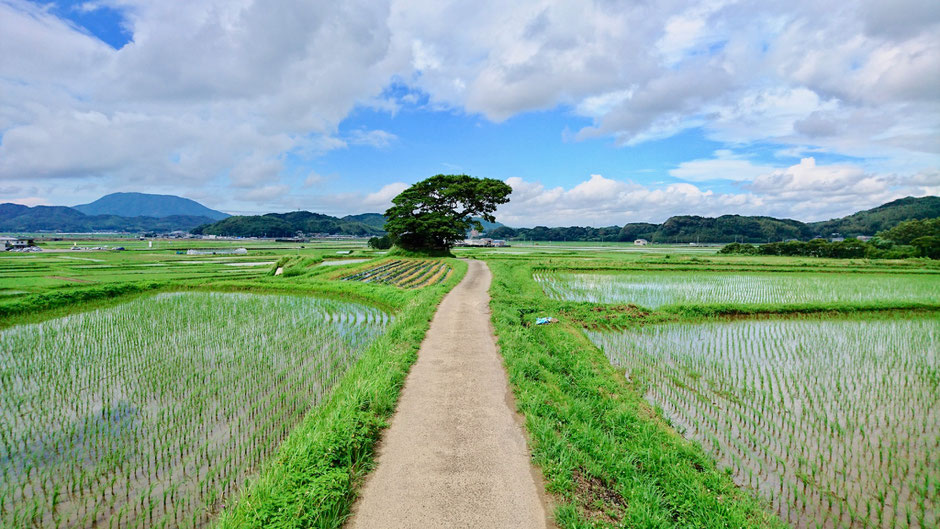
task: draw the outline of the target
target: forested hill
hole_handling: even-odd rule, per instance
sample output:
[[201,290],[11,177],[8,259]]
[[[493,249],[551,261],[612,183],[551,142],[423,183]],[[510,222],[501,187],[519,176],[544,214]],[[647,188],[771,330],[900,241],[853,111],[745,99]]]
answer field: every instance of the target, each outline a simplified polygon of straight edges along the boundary
[[[212,235],[252,237],[290,237],[300,232],[306,234],[321,233],[355,235],[361,236],[378,235],[385,232],[380,228],[349,217],[343,219],[327,215],[302,211],[281,214],[275,213],[251,216],[233,216],[211,224],[204,225],[192,230],[192,233]],[[364,214],[371,217],[378,214]],[[375,219],[367,219],[374,223]]]
[[796,220],[759,216],[726,215],[716,218],[693,216],[677,216],[669,218],[663,224],[637,223],[599,228],[587,227],[568,227],[550,228],[542,226],[516,229],[503,227],[489,231],[489,235],[495,238],[552,241],[633,241],[641,238],[656,243],[714,243],[743,242],[759,243],[793,239],[806,240],[819,236],[829,237],[836,233],[844,237],[853,237],[863,235],[873,236],[880,231],[888,229],[906,220],[940,217],[940,197],[931,196],[919,198],[909,197],[893,201],[869,210],[859,212],[843,218],[820,222],[804,223]]
[[904,221],[914,219],[926,219],[940,217],[940,197],[933,196],[919,198],[909,197],[898,199],[872,209],[856,213],[843,218],[808,224],[814,231],[821,234],[840,233],[844,236],[872,235],[880,231],[886,230]]

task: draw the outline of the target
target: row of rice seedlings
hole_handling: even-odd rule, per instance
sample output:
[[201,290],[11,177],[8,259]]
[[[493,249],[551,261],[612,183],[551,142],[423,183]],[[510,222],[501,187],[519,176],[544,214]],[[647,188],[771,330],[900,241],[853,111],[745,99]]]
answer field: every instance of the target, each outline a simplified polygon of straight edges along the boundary
[[737,273],[703,272],[638,272],[606,273],[540,272],[533,277],[542,287],[546,294],[554,299],[598,303],[631,303],[650,308],[656,308],[663,305],[724,303],[741,304],[777,304],[902,301],[915,302],[934,302],[940,298],[940,283],[935,276],[918,274],[860,274],[846,275],[819,273]]
[[678,430],[698,442],[732,472],[737,483],[759,490],[772,504],[781,517],[797,527],[936,527],[940,473],[940,369],[938,358],[939,319],[873,321],[769,321],[651,326],[619,333],[587,333],[615,364],[624,367],[629,378],[647,388],[646,399],[659,408]]
[[394,260],[343,278],[345,280],[370,282],[393,285],[404,288],[415,288],[437,284],[445,280],[450,271],[450,267],[441,260]]
[[199,527],[205,525],[300,421],[324,396],[365,347],[391,320],[385,312],[364,305],[307,297],[190,293],[161,295],[131,302],[111,309],[79,314],[38,324],[14,327],[0,333],[0,527]]

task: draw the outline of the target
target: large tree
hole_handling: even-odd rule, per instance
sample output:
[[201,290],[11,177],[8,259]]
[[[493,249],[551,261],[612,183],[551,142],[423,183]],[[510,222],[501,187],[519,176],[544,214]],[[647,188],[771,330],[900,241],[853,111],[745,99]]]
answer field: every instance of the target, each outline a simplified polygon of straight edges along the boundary
[[466,175],[447,175],[439,174],[412,185],[393,199],[393,206],[385,212],[386,221],[385,229],[396,245],[407,250],[447,250],[457,241],[463,239],[470,228],[482,229],[479,222],[475,221],[471,217],[479,217],[489,222],[495,222],[494,213],[498,205],[508,202],[512,188],[500,180],[485,178],[477,178]]

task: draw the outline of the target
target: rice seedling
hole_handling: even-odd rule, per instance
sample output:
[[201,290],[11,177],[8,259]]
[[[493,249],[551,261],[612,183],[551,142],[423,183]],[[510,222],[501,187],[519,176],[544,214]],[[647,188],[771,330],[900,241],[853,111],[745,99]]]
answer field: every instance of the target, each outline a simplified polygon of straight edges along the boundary
[[682,434],[694,440],[732,472],[736,483],[758,490],[783,519],[800,528],[936,527],[940,522],[937,511],[940,480],[940,318],[926,318],[865,320],[774,320],[644,326],[619,332],[588,332],[588,336],[626,375]]
[[392,260],[368,269],[342,278],[343,280],[369,282],[392,285],[404,288],[418,288],[442,283],[447,277],[450,272],[450,268],[444,261],[429,259],[419,260]]
[[859,274],[843,275],[831,273],[745,273],[687,272],[638,272],[604,273],[539,272],[533,276],[547,295],[554,299],[598,303],[630,303],[653,309],[661,306],[685,304],[770,304],[892,302],[936,302],[940,297],[940,283],[936,276],[927,274]]
[[363,350],[391,320],[385,312],[364,305],[309,297],[205,293],[173,293],[144,298],[108,309],[72,315],[43,323],[17,326],[0,332],[0,527],[203,527],[259,467],[310,409],[318,404]]

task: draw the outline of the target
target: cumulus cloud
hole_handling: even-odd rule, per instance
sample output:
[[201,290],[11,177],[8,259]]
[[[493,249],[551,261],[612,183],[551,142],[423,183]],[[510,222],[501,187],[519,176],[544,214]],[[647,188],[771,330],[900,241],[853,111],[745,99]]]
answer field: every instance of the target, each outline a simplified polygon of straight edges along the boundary
[[[574,140],[611,139],[619,146],[633,145],[694,128],[737,152],[748,145],[774,143],[802,152],[834,153],[871,160],[861,171],[867,175],[916,175],[940,167],[940,93],[932,81],[940,75],[940,11],[937,2],[856,0],[835,5],[804,0],[768,2],[722,0],[647,2],[558,0],[447,2],[424,0],[353,0],[342,2],[283,0],[194,0],[180,3],[131,0],[88,2],[82,10],[107,6],[122,13],[131,41],[117,51],[39,4],[22,0],[0,0],[0,180],[13,185],[54,185],[81,180],[97,189],[165,185],[238,205],[246,197],[283,201],[283,186],[311,187],[306,170],[290,176],[285,159],[310,159],[349,145],[392,150],[399,140],[391,131],[358,129],[342,134],[339,125],[359,105],[393,114],[421,94],[424,109],[476,114],[498,123],[524,112],[561,108],[591,122],[573,135]],[[721,153],[711,159],[686,161],[670,173],[701,185],[711,176],[753,183],[752,193],[771,183],[792,186],[823,169],[756,167]],[[659,201],[684,196],[691,207],[734,200],[746,205],[754,201],[746,195],[701,197],[684,183],[673,188],[643,188]],[[644,191],[592,179],[564,190],[543,189],[537,193],[544,202],[560,192],[569,203],[601,188],[627,196]],[[878,187],[885,177],[841,176],[831,180],[888,197],[898,186]],[[399,100],[382,94],[391,83],[405,86],[409,92]],[[634,203],[624,197],[619,210]]]
[[[701,183],[686,182],[652,185],[608,178],[595,174],[568,189],[561,187],[546,188],[543,184],[516,177],[505,179],[513,189],[510,202],[499,209],[497,216],[500,221],[511,226],[620,225],[630,222],[661,222],[673,215],[718,216],[728,214],[765,215],[809,221],[823,220],[856,212],[905,196],[935,194],[940,190],[940,172],[933,171],[902,178],[891,174],[872,174],[850,164],[817,165],[814,158],[806,158],[796,165],[778,168],[754,164],[742,170],[749,175],[761,173],[735,191],[718,192]],[[693,180],[699,177],[699,169],[708,169],[708,160],[701,160],[700,164],[685,168]],[[719,168],[728,163],[728,154],[721,152],[715,162]],[[737,170],[750,162],[732,159]]]

